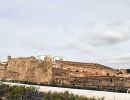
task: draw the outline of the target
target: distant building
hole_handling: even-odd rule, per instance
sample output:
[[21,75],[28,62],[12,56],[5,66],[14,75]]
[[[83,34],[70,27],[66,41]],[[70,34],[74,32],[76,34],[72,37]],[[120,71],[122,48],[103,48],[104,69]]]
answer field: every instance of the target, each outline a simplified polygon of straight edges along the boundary
[[7,60],[5,59],[3,59],[1,60],[0,61],[1,64],[6,64],[7,62]]
[[65,61],[65,58],[61,56],[55,56],[53,57],[49,55],[38,55],[36,58],[36,59],[44,61],[45,57],[48,56],[52,58],[53,58],[53,62],[55,62],[55,60]]
[[38,55],[36,58],[36,59],[44,61],[44,58],[47,56],[43,55]]
[[54,58],[55,60],[59,60],[64,61],[66,59],[64,57],[60,56],[55,56]]

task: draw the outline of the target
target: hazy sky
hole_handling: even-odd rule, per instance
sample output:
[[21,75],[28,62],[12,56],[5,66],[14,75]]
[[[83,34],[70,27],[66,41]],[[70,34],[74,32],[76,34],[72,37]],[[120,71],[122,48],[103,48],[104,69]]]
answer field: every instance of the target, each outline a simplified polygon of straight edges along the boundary
[[107,65],[114,68],[130,68],[130,0],[0,0],[0,59],[4,58],[8,55],[11,55],[15,57],[21,56],[40,55],[44,55],[49,54],[55,56],[62,56],[69,60],[77,61],[90,62],[95,62]]

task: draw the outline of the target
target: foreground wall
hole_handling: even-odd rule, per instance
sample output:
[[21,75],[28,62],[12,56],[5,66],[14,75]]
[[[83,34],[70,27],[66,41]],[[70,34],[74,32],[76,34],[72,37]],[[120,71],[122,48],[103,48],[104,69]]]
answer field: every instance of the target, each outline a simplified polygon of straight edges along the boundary
[[38,89],[38,91],[43,92],[50,92],[48,91],[57,92],[62,92],[69,91],[69,93],[73,93],[73,94],[82,96],[91,97],[101,98],[104,97],[105,99],[103,100],[130,100],[130,94],[125,93],[121,93],[111,92],[101,91],[87,90],[77,89],[63,88],[56,87],[42,86],[32,85],[20,84],[16,83],[2,82],[5,84],[13,85],[17,85],[22,86],[20,85],[24,86],[28,86],[26,87],[32,86]]

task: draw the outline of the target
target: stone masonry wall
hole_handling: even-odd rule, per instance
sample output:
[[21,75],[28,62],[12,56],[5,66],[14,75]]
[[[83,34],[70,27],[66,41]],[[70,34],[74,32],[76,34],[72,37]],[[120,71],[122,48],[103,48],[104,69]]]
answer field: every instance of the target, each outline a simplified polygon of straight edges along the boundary
[[0,79],[2,79],[4,77],[6,65],[0,63]]
[[94,63],[83,63],[77,62],[63,61],[56,61],[57,65],[56,68],[60,68],[66,70],[72,71],[74,73],[71,73],[77,75],[78,74],[80,76],[85,76],[83,77],[88,76],[96,76],[94,75],[101,76],[111,76],[116,75],[117,71],[114,69],[107,67],[106,66]]
[[52,74],[52,65],[51,61],[49,57],[46,57],[44,61],[39,61],[37,60],[33,57],[27,57],[29,58],[25,57],[27,58],[12,58],[8,60],[8,63],[5,75],[4,76],[5,79],[14,80],[29,81],[40,83],[40,82],[49,83],[51,82]]
[[130,78],[122,77],[125,75],[123,74],[118,75],[117,73],[118,73],[116,69],[113,69],[106,66],[94,63],[85,63],[66,61],[62,61],[58,60],[54,61],[55,60],[48,56],[45,57],[44,61],[40,60],[38,60],[34,57],[29,57],[11,58],[9,55],[7,64],[3,66],[2,64],[0,67],[0,78],[3,78],[7,80],[14,80],[25,81],[29,81],[37,83],[44,83],[51,84],[51,83],[58,84],[64,84],[74,86],[86,87],[90,86],[97,87],[105,87],[103,86],[110,87],[116,87],[114,86],[121,87],[130,87],[129,81],[130,83]]

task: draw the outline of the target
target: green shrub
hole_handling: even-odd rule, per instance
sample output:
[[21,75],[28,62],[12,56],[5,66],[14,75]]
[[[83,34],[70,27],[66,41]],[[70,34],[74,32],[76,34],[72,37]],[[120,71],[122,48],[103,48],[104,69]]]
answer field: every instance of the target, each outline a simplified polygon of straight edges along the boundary
[[68,91],[59,93],[55,92],[51,92],[45,93],[45,99],[43,100],[104,100],[104,98],[99,98],[91,97],[93,98],[88,98],[84,96],[80,96],[76,95],[73,94],[68,92]]
[[[0,84],[0,100],[2,99],[7,100],[32,100],[31,98],[35,97],[35,93],[36,94],[41,92],[37,92],[37,89],[33,87],[17,86],[11,86],[2,84],[1,86]],[[84,96],[80,96],[76,95],[73,94],[68,92],[67,90],[66,92],[62,92],[60,93],[54,92],[42,93],[43,95],[41,96],[44,96],[43,100],[104,100],[104,98],[99,98],[91,97],[93,98],[88,98]],[[36,98],[35,100],[37,100]]]
[[20,100],[18,99],[25,100],[27,98],[29,98],[32,94],[37,92],[37,90],[33,87],[18,86],[14,86],[4,85],[0,85],[0,98],[5,98],[5,100]]

